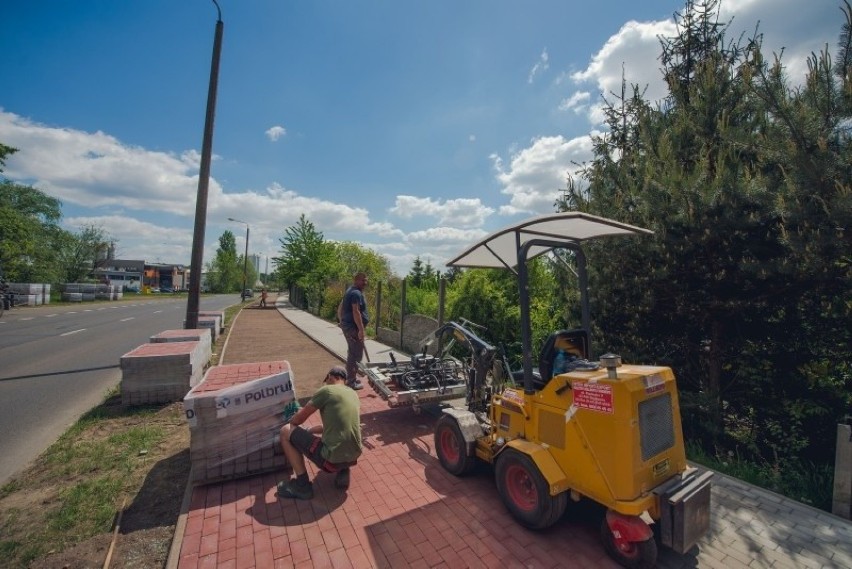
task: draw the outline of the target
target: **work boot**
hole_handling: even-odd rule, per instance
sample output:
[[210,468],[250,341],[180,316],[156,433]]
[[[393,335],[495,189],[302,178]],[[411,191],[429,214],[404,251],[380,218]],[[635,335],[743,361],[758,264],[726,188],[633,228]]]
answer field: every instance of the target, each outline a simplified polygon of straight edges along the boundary
[[348,489],[350,482],[350,468],[342,468],[336,475],[334,483],[336,488],[343,489]]
[[311,481],[300,483],[298,479],[289,479],[291,480],[279,482],[277,486],[277,494],[279,498],[292,498],[296,499],[309,500],[314,497],[313,487]]
[[349,381],[346,382],[346,385],[352,389],[357,391],[363,389],[363,385],[360,380],[356,379]]

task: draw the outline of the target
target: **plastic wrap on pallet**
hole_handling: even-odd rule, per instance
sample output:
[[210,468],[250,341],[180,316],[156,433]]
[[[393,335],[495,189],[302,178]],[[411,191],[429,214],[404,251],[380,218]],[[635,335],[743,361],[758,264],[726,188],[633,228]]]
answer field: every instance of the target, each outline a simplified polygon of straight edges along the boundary
[[8,287],[8,292],[13,293],[15,298],[14,301],[16,306],[35,306],[49,303],[50,297],[50,285],[41,283],[7,283]]
[[265,472],[281,470],[287,465],[277,438],[280,428],[298,407],[294,388],[292,371],[288,362],[283,361],[223,365],[211,367],[206,373],[203,380],[188,393],[184,400],[184,406],[190,430],[191,481],[195,484],[217,482]]

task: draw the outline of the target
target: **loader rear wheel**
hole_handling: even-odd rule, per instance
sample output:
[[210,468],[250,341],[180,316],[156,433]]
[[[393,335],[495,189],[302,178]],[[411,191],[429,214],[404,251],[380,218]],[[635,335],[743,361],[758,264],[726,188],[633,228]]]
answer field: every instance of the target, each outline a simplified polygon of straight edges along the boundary
[[616,539],[605,517],[601,529],[601,536],[606,552],[619,564],[629,569],[649,569],[656,566],[658,552],[656,543],[653,537],[643,541],[620,541]]
[[462,476],[472,471],[476,464],[476,457],[466,455],[466,444],[456,420],[448,415],[443,415],[436,424],[434,439],[437,455],[444,469],[457,476]]
[[549,485],[531,459],[522,453],[512,449],[507,449],[498,458],[496,466],[496,483],[502,499],[510,513],[523,525],[531,529],[543,529],[555,524],[563,514],[567,505],[567,493],[563,492],[555,496],[549,495]]

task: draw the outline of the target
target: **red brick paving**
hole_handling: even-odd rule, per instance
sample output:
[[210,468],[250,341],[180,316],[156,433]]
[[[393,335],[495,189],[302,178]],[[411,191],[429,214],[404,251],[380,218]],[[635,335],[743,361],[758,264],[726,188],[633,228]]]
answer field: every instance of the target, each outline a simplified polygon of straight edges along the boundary
[[279,500],[275,495],[276,482],[288,475],[283,472],[201,487],[193,491],[178,566],[183,569],[209,567],[265,568],[270,567],[503,567],[617,567],[604,553],[597,535],[597,521],[572,519],[571,515],[545,532],[532,532],[519,526],[504,509],[496,490],[491,470],[485,465],[468,478],[457,478],[443,471],[434,453],[432,435],[435,418],[427,414],[415,415],[411,409],[391,409],[375,394],[367,389],[360,392],[365,452],[353,470],[351,486],[346,493],[333,487],[333,477],[309,465],[317,496],[311,501]]
[[[457,478],[442,469],[433,449],[434,416],[428,413],[416,414],[410,408],[392,409],[368,387],[360,392],[364,452],[353,472],[349,491],[335,489],[332,475],[320,473],[309,463],[309,473],[314,480],[315,497],[312,501],[280,500],[275,496],[277,482],[290,474],[285,471],[193,488],[184,527],[174,539],[182,540],[176,564],[180,569],[297,567],[301,568],[514,567],[533,569],[548,567],[618,567],[605,554],[597,535],[598,519],[580,507],[578,515],[567,514],[557,525],[543,532],[528,531],[513,520],[500,501],[490,467],[483,465],[469,477]],[[234,323],[222,363],[286,360],[293,366],[295,385],[300,386],[300,373],[308,375],[311,388],[337,358],[304,336],[275,310],[244,310]]]

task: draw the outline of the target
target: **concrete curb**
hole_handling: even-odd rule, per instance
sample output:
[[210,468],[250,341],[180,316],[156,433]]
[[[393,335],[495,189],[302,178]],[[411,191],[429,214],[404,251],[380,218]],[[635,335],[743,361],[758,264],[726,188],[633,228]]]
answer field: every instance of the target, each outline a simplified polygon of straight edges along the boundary
[[175,527],[174,534],[164,569],[177,569],[179,564],[180,557],[180,553],[185,532],[193,488],[191,481],[193,478],[191,467],[181,506],[179,515]]

